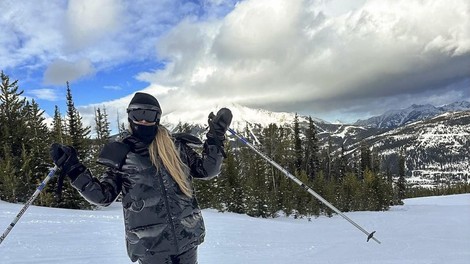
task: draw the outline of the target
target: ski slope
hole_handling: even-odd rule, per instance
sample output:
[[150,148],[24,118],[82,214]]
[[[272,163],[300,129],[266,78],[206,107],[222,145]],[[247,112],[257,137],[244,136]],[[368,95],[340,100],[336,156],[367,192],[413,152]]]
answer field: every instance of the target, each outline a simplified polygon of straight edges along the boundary
[[[199,264],[235,264],[264,263],[273,264],[310,263],[331,263],[366,264],[370,263],[385,264],[389,263],[410,264],[466,264],[470,263],[470,194],[461,195],[407,199],[404,206],[396,206],[385,212],[360,212],[346,213],[349,217],[370,232],[376,230],[376,237],[383,243],[366,242],[366,236],[340,216],[315,218],[311,220],[280,217],[276,219],[262,219],[229,213],[219,213],[213,210],[203,210],[207,231],[206,241],[199,249]],[[121,204],[116,203],[102,210],[88,211],[46,208],[31,206],[9,235],[0,246],[0,264],[48,264],[52,263],[71,264],[118,264],[131,263],[126,254],[125,248]],[[0,228],[2,233],[23,206],[0,201]]]

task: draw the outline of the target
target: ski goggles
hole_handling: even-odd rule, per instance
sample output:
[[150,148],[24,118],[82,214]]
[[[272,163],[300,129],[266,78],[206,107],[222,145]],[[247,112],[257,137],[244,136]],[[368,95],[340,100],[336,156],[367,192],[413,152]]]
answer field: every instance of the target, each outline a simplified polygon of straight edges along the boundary
[[131,105],[127,108],[128,118],[132,120],[137,122],[140,121],[145,121],[151,123],[156,122],[158,123],[160,119],[161,115],[161,109],[158,107],[150,105],[132,104],[134,105]]

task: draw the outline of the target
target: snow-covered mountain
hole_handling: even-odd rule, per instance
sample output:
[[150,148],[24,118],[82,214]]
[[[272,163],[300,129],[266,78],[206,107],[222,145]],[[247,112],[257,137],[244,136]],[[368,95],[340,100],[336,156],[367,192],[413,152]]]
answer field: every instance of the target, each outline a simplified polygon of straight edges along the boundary
[[365,144],[381,157],[383,169],[389,170],[396,175],[398,167],[398,158],[401,153],[405,156],[406,166],[406,171],[408,178],[408,182],[424,185],[434,185],[444,182],[456,182],[469,181],[470,175],[470,111],[462,111],[458,112],[448,112],[426,120],[419,121],[390,130],[356,126],[342,126],[328,135],[336,150],[340,152],[340,146],[345,146],[347,154],[358,154],[360,150],[360,145]]
[[449,104],[438,107],[429,104],[423,105],[418,105],[414,104],[406,109],[396,110],[392,110],[388,111],[382,115],[369,118],[365,120],[358,120],[355,125],[363,126],[367,126],[377,128],[394,128],[414,122],[434,117],[447,112],[453,112],[457,111],[470,110],[470,103],[465,101]]
[[470,110],[470,102],[464,101],[459,101],[461,102],[456,102],[439,107],[439,109],[440,109],[446,112],[454,112],[459,111]]
[[[351,125],[326,122],[320,119],[314,119],[321,148],[327,148],[331,144],[331,150],[337,154],[341,152],[342,146],[352,163],[360,153],[360,145],[365,144],[382,159],[383,170],[398,176],[398,158],[401,152],[406,156],[406,170],[409,181],[420,181],[420,184],[437,184],[443,177],[451,181],[459,181],[468,180],[470,173],[469,163],[470,153],[470,109],[470,102],[458,102],[435,108],[431,105],[414,105],[406,109],[397,111],[391,111],[375,119],[377,125]],[[232,127],[240,132],[248,127],[252,132],[248,137],[255,141],[259,138],[259,132],[265,127],[273,123],[284,126],[292,126],[295,118],[295,113],[278,113],[265,110],[253,109],[239,105],[229,105],[234,115]],[[189,125],[190,132],[203,138],[207,121],[207,115],[198,121],[194,121]],[[307,116],[298,116],[302,134],[308,128]],[[170,115],[165,121],[172,124],[173,129],[177,127],[178,121]]]
[[[286,125],[294,123],[295,113],[285,112],[274,112],[262,109],[255,109],[236,104],[231,104],[229,105],[216,105],[207,108],[211,111],[204,110],[204,112],[194,111],[189,116],[186,111],[183,115],[179,113],[171,113],[167,114],[162,117],[162,123],[170,128],[174,128],[182,122],[188,123],[189,125],[197,127],[203,127],[207,126],[207,118],[210,111],[216,112],[219,108],[226,107],[232,111],[233,117],[231,127],[237,130],[243,130],[247,125],[252,125],[258,127],[266,127],[270,124]],[[314,122],[320,124],[329,124],[328,122],[321,119],[312,117]],[[300,123],[308,123],[308,117],[302,116],[298,116]]]

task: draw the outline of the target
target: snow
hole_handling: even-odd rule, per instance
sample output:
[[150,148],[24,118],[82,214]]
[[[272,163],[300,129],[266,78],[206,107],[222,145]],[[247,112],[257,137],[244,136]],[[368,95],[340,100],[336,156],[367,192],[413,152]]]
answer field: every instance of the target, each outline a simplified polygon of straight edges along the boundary
[[[206,241],[199,249],[199,263],[204,264],[267,263],[271,264],[298,263],[372,263],[429,264],[433,263],[460,264],[470,264],[470,194],[407,199],[404,206],[395,206],[384,212],[354,212],[345,214],[369,232],[376,230],[376,237],[383,243],[366,242],[366,235],[339,216],[315,218],[311,220],[281,217],[274,219],[261,219],[230,213],[219,213],[213,210],[203,210],[207,231]],[[9,235],[0,246],[0,264],[25,264],[32,263],[43,264],[56,263],[75,264],[131,263],[125,252],[122,211],[120,203],[115,203],[109,207],[93,211],[58,209],[31,206]],[[22,205],[0,202],[0,228],[6,228],[21,209]]]
[[[229,108],[233,115],[231,127],[236,130],[244,130],[247,124],[256,124],[262,127],[267,127],[271,124],[284,125],[289,124],[293,124],[295,117],[295,113],[283,112],[275,112],[262,109],[257,109],[246,107],[236,103],[224,104],[221,105],[217,103],[215,104],[207,103],[205,110],[193,109],[188,109],[184,112],[172,112],[165,114],[162,118],[162,123],[171,128],[177,125],[181,121],[189,123],[193,125],[199,125],[206,126],[207,122],[207,116],[211,110],[215,115],[220,108],[225,107]],[[298,115],[298,119],[300,123],[308,123],[307,117]],[[319,118],[312,117],[312,120],[319,123],[329,123]],[[127,116],[125,121],[127,123]]]

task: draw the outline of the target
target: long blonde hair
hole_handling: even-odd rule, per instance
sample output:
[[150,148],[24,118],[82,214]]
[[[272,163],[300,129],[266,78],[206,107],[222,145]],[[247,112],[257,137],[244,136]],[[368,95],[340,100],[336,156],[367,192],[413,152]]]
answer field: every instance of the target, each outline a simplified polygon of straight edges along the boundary
[[187,196],[192,197],[192,188],[188,177],[189,169],[185,163],[184,164],[175,145],[171,137],[169,131],[164,127],[158,124],[158,132],[155,138],[149,147],[150,158],[153,165],[160,169],[160,164],[159,160],[161,160],[164,166],[168,171],[178,185],[181,191]]

